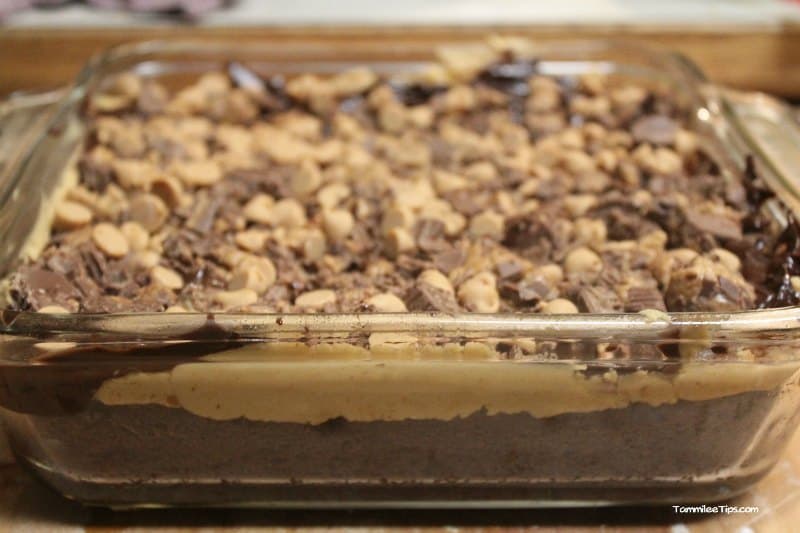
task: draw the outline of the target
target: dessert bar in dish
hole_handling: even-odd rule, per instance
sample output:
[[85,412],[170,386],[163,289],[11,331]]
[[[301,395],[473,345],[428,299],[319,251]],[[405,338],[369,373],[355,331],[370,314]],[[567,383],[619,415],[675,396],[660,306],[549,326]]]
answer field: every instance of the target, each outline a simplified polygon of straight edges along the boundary
[[[754,157],[732,166],[721,141],[698,121],[698,94],[659,69],[575,58],[553,60],[527,40],[497,38],[487,45],[446,49],[424,68],[383,70],[364,65],[272,72],[232,53],[180,84],[136,68],[101,76],[80,104],[83,139],[4,282],[6,328],[0,358],[0,403],[17,454],[65,495],[98,504],[420,505],[614,503],[721,499],[744,489],[769,470],[796,424],[797,369],[792,342],[776,336],[737,337],[726,319],[779,316],[771,309],[797,305],[800,286],[798,227],[791,216],[775,217],[769,209],[781,201],[760,177]],[[49,327],[22,331],[25,320],[40,320]]]

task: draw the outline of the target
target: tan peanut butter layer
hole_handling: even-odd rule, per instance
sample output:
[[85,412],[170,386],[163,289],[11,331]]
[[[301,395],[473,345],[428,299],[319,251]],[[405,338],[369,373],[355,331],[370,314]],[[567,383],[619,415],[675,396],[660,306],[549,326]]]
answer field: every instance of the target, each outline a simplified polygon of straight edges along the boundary
[[370,355],[368,351],[348,344],[308,346],[300,344],[281,343],[246,347],[209,356],[196,363],[181,364],[166,372],[136,373],[105,381],[94,397],[107,405],[140,405],[153,404],[181,408],[199,416],[220,420],[239,418],[262,421],[318,424],[341,416],[350,421],[422,419],[448,420],[485,410],[487,414],[528,413],[536,417],[622,408],[637,402],[655,406],[683,401],[701,401],[752,391],[773,391],[797,376],[800,365],[795,362],[755,365],[751,363],[687,363],[675,374],[641,371],[619,374],[612,370],[587,376],[585,366],[558,362],[519,363],[480,360],[487,352],[479,342],[472,346],[426,347],[412,353],[421,360],[407,361],[410,351],[401,345]]
[[155,311],[344,312],[509,312],[546,313],[666,311],[732,311],[796,303],[800,279],[784,260],[794,250],[781,232],[758,211],[768,194],[750,166],[745,181],[723,176],[701,136],[693,132],[691,111],[668,90],[612,75],[544,75],[522,41],[498,39],[477,51],[444,50],[441,61],[416,78],[389,78],[362,67],[333,75],[259,76],[236,62],[172,93],[156,80],[123,73],[90,98],[87,116],[90,131],[64,195],[54,207],[51,228],[37,232],[31,249],[42,249],[8,278],[8,296],[11,309],[106,313]]

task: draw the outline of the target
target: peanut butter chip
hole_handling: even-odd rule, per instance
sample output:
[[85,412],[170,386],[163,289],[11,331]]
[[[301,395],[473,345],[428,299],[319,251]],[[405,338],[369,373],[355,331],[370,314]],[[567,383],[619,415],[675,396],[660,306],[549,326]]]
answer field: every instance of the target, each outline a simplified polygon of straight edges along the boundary
[[597,198],[595,195],[585,194],[580,195],[570,195],[564,198],[564,203],[566,208],[573,217],[578,217],[582,216],[597,203]]
[[395,228],[401,228],[410,229],[413,225],[415,218],[414,214],[411,209],[406,206],[393,206],[385,210],[382,220],[381,228],[384,235],[388,235],[391,230]]
[[39,313],[50,314],[65,314],[70,312],[67,309],[61,306],[57,305],[49,305],[43,307],[38,310]]
[[422,272],[418,277],[419,282],[428,284],[434,287],[445,291],[451,294],[454,294],[454,289],[452,284],[448,278],[438,270],[433,269],[429,269]]
[[150,272],[151,279],[156,283],[173,290],[178,290],[182,288],[184,284],[182,277],[178,273],[171,269],[157,265],[152,268]]
[[149,235],[142,225],[137,222],[130,221],[123,223],[120,229],[122,233],[125,237],[132,251],[137,252],[145,250],[147,248],[149,240]]
[[329,211],[323,212],[323,223],[326,233],[332,241],[340,241],[346,239],[353,229],[355,222],[353,215],[349,211],[342,209],[334,209]]
[[159,254],[151,250],[145,250],[143,251],[135,252],[132,256],[133,265],[134,264],[144,269],[149,269],[157,265],[161,258]]
[[115,226],[109,223],[99,223],[92,229],[92,238],[98,249],[106,255],[112,258],[120,258],[128,254],[130,248],[128,242],[122,232]]
[[487,236],[496,239],[502,238],[504,230],[504,217],[494,212],[488,211],[472,217],[469,229],[470,233],[476,237]]
[[605,242],[607,237],[607,228],[605,224],[602,220],[591,219],[582,217],[576,220],[574,224],[574,229],[575,241],[592,246]]
[[270,217],[272,225],[279,227],[294,228],[302,226],[306,224],[306,215],[305,210],[301,204],[295,199],[287,198],[276,203],[272,209]]
[[298,196],[305,196],[316,191],[322,182],[322,176],[319,167],[313,161],[305,160],[292,176],[290,184],[293,193]]
[[541,309],[541,313],[552,314],[574,314],[578,313],[578,309],[570,300],[559,298],[550,301],[544,304]]
[[346,184],[338,183],[334,183],[324,187],[317,192],[317,202],[324,208],[334,208],[343,200],[351,194],[350,188]]
[[210,186],[218,182],[222,177],[222,172],[218,163],[212,160],[203,160],[199,161],[182,161],[173,164],[171,168],[175,175],[184,183],[189,186],[202,187]]
[[400,227],[396,227],[391,229],[390,229],[386,238],[386,252],[390,257],[395,258],[399,255],[410,251],[415,248],[415,239],[407,229]]
[[382,293],[369,298],[365,303],[379,312],[393,313],[398,312],[406,312],[407,308],[404,302],[397,296],[391,293]]
[[376,82],[378,78],[377,75],[366,67],[357,67],[341,73],[335,76],[331,81],[331,89],[339,96],[346,96],[360,93],[366,90]]
[[295,301],[295,305],[301,308],[313,310],[320,310],[327,305],[335,303],[337,299],[334,291],[326,289],[320,289],[322,290],[317,290],[306,292],[298,296]]
[[458,297],[465,307],[473,311],[481,313],[494,313],[498,311],[500,306],[500,300],[496,285],[496,279],[493,274],[486,272],[482,272],[469,279],[460,286],[458,290]]
[[37,342],[34,346],[39,349],[50,352],[54,352],[71,349],[77,346],[77,342]]
[[718,261],[732,272],[738,272],[741,268],[741,260],[734,254],[728,250],[723,248],[716,248],[711,250],[710,254],[712,258],[716,259]]
[[264,249],[265,244],[269,235],[266,231],[254,229],[243,231],[236,233],[236,234],[234,239],[237,245],[244,250],[252,252],[258,252]]
[[258,194],[250,200],[247,203],[244,207],[243,213],[246,219],[250,221],[265,225],[270,224],[272,219],[271,214],[271,210],[275,203],[273,198],[271,196],[264,194]]
[[67,230],[71,230],[79,228],[89,224],[92,219],[92,213],[85,205],[71,201],[65,201],[56,207],[55,214],[54,226],[59,229]]
[[221,291],[216,293],[213,298],[215,302],[221,305],[226,309],[248,306],[254,303],[258,300],[258,294],[253,290],[249,288],[240,288],[242,289],[227,291]]
[[236,267],[228,286],[230,290],[246,289],[250,289],[258,294],[262,294],[276,282],[276,270],[272,262],[268,258],[260,257],[253,257],[242,260]]
[[564,276],[562,268],[556,264],[546,264],[536,269],[535,274],[542,277],[552,285],[557,285],[563,281]]
[[312,229],[308,233],[303,243],[303,253],[306,260],[313,261],[319,260],[325,254],[327,245],[325,237],[322,232],[316,229]]
[[138,195],[130,202],[129,212],[131,219],[139,223],[146,230],[151,233],[157,231],[166,221],[168,214],[168,209],[163,200],[156,195],[147,193]]
[[160,198],[168,206],[172,208],[179,206],[182,202],[183,196],[183,187],[180,181],[172,177],[167,176],[163,176],[154,180],[151,185],[151,192]]
[[155,169],[152,164],[146,161],[120,159],[112,162],[112,167],[117,177],[118,183],[127,189],[141,189],[146,188],[155,175]]
[[579,247],[569,252],[564,261],[564,268],[567,274],[596,273],[602,269],[602,260],[595,252],[585,247]]

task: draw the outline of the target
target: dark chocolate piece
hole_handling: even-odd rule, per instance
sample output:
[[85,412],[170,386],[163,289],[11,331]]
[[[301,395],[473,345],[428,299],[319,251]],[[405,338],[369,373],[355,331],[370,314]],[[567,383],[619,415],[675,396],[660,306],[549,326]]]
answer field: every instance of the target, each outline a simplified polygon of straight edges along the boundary
[[635,286],[629,288],[626,295],[625,308],[625,312],[637,312],[646,309],[654,309],[662,311],[667,311],[661,291],[654,287]]

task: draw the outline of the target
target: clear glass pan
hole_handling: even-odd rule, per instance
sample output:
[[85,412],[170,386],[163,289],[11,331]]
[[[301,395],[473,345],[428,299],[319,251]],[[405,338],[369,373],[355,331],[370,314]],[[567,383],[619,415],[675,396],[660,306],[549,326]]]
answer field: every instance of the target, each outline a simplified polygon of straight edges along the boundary
[[[797,424],[800,367],[799,308],[724,313],[532,315],[343,314],[339,315],[202,314],[56,315],[4,311],[0,317],[0,409],[17,456],[63,494],[87,503],[114,506],[171,505],[362,506],[534,506],[709,501],[727,498],[749,487],[772,467]],[[433,49],[401,46],[376,51],[353,46],[311,47],[163,42],[120,47],[94,58],[71,88],[52,99],[24,138],[16,138],[0,177],[0,276],[11,271],[32,228],[31,213],[40,212],[86,132],[82,110],[88,96],[115,74],[129,69],[176,85],[236,60],[263,74],[337,71],[364,63],[380,73],[416,71],[433,59]],[[797,156],[790,144],[762,143],[771,135],[798,134],[774,101],[721,91],[707,83],[695,67],[681,57],[610,41],[543,44],[537,55],[546,74],[575,74],[598,71],[664,85],[694,110],[695,124],[727,177],[740,175],[744,153],[757,154],[765,178],[789,208],[799,201],[791,176]],[[520,361],[502,360],[480,347],[503,340],[551,345],[551,357]],[[629,355],[598,359],[597,353],[611,342]],[[5,120],[19,112],[25,97],[5,108]],[[664,361],[651,355],[664,352],[674,356]],[[761,128],[755,135],[747,125],[758,122]]]

